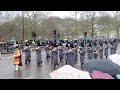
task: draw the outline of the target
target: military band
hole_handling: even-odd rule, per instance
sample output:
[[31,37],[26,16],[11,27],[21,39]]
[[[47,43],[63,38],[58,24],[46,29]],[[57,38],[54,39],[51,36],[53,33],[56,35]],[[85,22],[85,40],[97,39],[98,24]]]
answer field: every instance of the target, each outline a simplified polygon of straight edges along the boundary
[[[57,45],[58,44],[46,45],[46,47],[42,49],[42,48],[40,45],[37,49],[36,47],[36,61],[38,66],[42,64],[42,62],[43,62],[45,61],[41,58],[43,57],[41,53],[43,49],[45,50],[46,54],[46,59],[51,62],[51,65],[53,65],[53,68],[56,69],[60,66],[58,65],[63,62],[65,64],[66,64],[70,65],[74,67],[75,64],[80,63],[80,69],[81,67],[85,62],[85,59],[93,60],[97,60],[97,58],[104,59],[102,58],[106,58],[107,59],[109,54],[115,54],[118,46],[118,41],[116,40],[110,40],[112,41],[104,40],[88,40],[88,43],[86,44],[85,45],[84,40],[82,40],[82,41],[76,44],[77,43],[71,43],[73,44],[68,43],[65,45],[64,45],[61,43]],[[25,49],[25,65],[26,63],[31,61],[31,51],[29,46],[27,45]],[[17,72],[19,65],[20,61],[20,53],[17,49],[14,56],[15,60],[14,58],[14,63],[16,67],[16,69],[15,69]],[[19,58],[17,58],[18,56]]]

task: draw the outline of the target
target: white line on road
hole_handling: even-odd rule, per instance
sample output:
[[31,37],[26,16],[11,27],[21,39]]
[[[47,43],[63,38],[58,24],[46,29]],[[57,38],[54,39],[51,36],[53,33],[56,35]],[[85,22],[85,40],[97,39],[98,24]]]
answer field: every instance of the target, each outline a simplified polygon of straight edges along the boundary
[[32,79],[32,77],[27,77],[29,78],[23,78],[26,79]]
[[75,65],[80,65],[80,63],[79,63]]

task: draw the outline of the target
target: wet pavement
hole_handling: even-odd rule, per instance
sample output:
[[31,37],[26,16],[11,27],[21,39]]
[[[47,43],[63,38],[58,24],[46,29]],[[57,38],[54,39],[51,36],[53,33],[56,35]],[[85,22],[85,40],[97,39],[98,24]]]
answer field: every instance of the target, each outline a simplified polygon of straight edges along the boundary
[[[36,55],[35,51],[32,51],[31,54],[32,54],[31,59],[32,59],[30,64],[24,64],[25,60],[25,56],[23,52],[23,56],[22,59],[23,65],[20,70],[21,71],[16,72],[14,71],[15,67],[13,63],[13,53],[11,54],[4,54],[2,55],[2,59],[0,61],[0,79],[50,79],[50,77],[49,73],[55,70],[53,68],[53,64],[51,64],[51,62],[46,60],[46,54],[44,50],[42,50],[42,58],[43,62],[41,66],[37,66],[36,59]],[[78,60],[75,66],[75,68],[80,69],[80,65],[79,54],[78,55]],[[65,62],[64,61],[60,62],[60,63],[58,67],[59,68],[65,65]],[[120,45],[119,43],[117,53],[120,54]],[[86,57],[85,61],[87,62],[88,60]]]

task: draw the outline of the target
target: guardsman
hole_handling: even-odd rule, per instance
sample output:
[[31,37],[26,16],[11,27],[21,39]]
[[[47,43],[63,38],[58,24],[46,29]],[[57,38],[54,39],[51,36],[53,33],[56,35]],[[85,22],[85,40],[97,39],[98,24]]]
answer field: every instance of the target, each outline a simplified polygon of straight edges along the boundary
[[57,68],[59,64],[58,59],[58,51],[59,53],[58,45],[55,45],[54,50],[53,48],[54,54],[53,58],[54,64],[54,69],[56,69],[56,66]]
[[75,46],[75,60],[77,63],[78,55],[78,48],[76,44]]
[[74,47],[72,43],[70,46],[70,48],[68,52],[68,64],[74,67],[75,62],[75,58]]
[[105,57],[106,55],[106,60],[108,56],[108,50],[109,48],[108,41],[105,41],[104,52]]
[[118,46],[118,42],[116,38],[114,41],[115,49],[115,54]]
[[69,57],[68,53],[69,49],[68,45],[66,48],[65,46],[65,60],[66,66],[68,63],[68,58],[69,60],[68,56]]
[[31,60],[31,51],[29,46],[27,46],[25,50],[25,63],[26,65],[28,61],[30,64]]
[[63,46],[60,46],[59,49],[59,53],[60,63],[64,58],[64,50]]
[[50,46],[46,46],[45,51],[46,49],[46,57],[48,61],[50,58],[50,53],[51,55],[50,50]]
[[100,44],[99,51],[99,56],[102,60],[103,58],[103,42],[98,43]]
[[87,49],[88,53],[88,58],[91,59],[92,59],[93,55],[93,52],[92,43],[89,43],[88,50]]
[[115,45],[113,41],[111,43],[110,50],[111,56],[113,53],[114,55],[116,50],[115,49]]
[[94,59],[97,59],[98,57],[98,50],[96,48],[94,51]]
[[52,45],[51,52],[51,63],[53,63],[54,55],[53,47]]
[[1,61],[1,57],[2,49],[2,45],[0,43],[0,59]]
[[21,70],[20,69],[19,65],[20,63],[20,49],[19,51],[18,46],[16,46],[16,49],[14,53],[14,60],[13,60],[15,67],[15,71]]
[[43,63],[42,62],[41,52],[41,48],[39,46],[36,50],[36,55],[37,57],[36,58],[37,64],[38,66]]
[[80,59],[81,67],[82,69],[82,66],[85,62],[85,54],[86,54],[85,50],[81,47],[80,48],[80,52],[79,50],[80,55]]

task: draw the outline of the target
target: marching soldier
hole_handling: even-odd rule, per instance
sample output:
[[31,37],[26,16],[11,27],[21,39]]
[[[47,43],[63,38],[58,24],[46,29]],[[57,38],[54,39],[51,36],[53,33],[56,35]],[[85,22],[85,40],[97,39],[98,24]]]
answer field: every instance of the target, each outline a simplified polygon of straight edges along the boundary
[[118,43],[118,42],[115,38],[114,42],[115,48],[115,54],[117,49]]
[[64,51],[63,46],[60,46],[59,50],[59,54],[60,62],[63,60],[64,56]]
[[74,48],[72,43],[68,52],[68,64],[74,67],[75,59]]
[[65,58],[66,66],[68,63],[68,58],[69,60],[68,56],[69,58],[68,51],[69,51],[68,47],[65,47]]
[[13,60],[15,67],[15,71],[21,70],[20,69],[19,65],[20,63],[20,55],[21,57],[20,50],[19,51],[18,46],[16,46],[16,49],[14,55],[14,60]]
[[93,56],[93,52],[92,43],[89,43],[87,51],[88,51],[88,55],[87,55],[89,59],[92,59]]
[[26,65],[28,61],[30,64],[31,60],[31,51],[29,45],[27,48],[26,46],[25,53],[25,63]]
[[105,41],[104,55],[106,56],[106,60],[108,56],[108,50],[109,48],[108,41]]
[[37,58],[36,59],[38,67],[41,63],[42,65],[42,61],[41,52],[41,48],[39,46],[36,50],[36,54]]
[[56,44],[53,50],[54,54],[53,58],[54,64],[54,69],[56,69],[56,66],[57,68],[59,64],[58,59],[58,54],[59,50],[57,45]]
[[82,68],[83,63],[84,65],[85,59],[85,54],[86,54],[85,50],[81,47],[80,48],[80,52],[79,50],[80,55],[80,59],[81,67]]
[[103,42],[98,43],[100,44],[99,51],[99,56],[102,60],[103,58]]
[[98,57],[98,50],[96,48],[94,51],[94,59],[97,59]]
[[76,44],[75,46],[75,60],[77,63],[78,55],[78,50],[77,52],[78,48]]
[[51,63],[53,63],[54,55],[53,47],[52,46],[51,55]]
[[111,55],[114,54],[115,54],[115,46],[113,40],[111,43],[110,51]]
[[50,58],[50,46],[48,46],[45,48],[46,52],[46,57],[48,61]]

